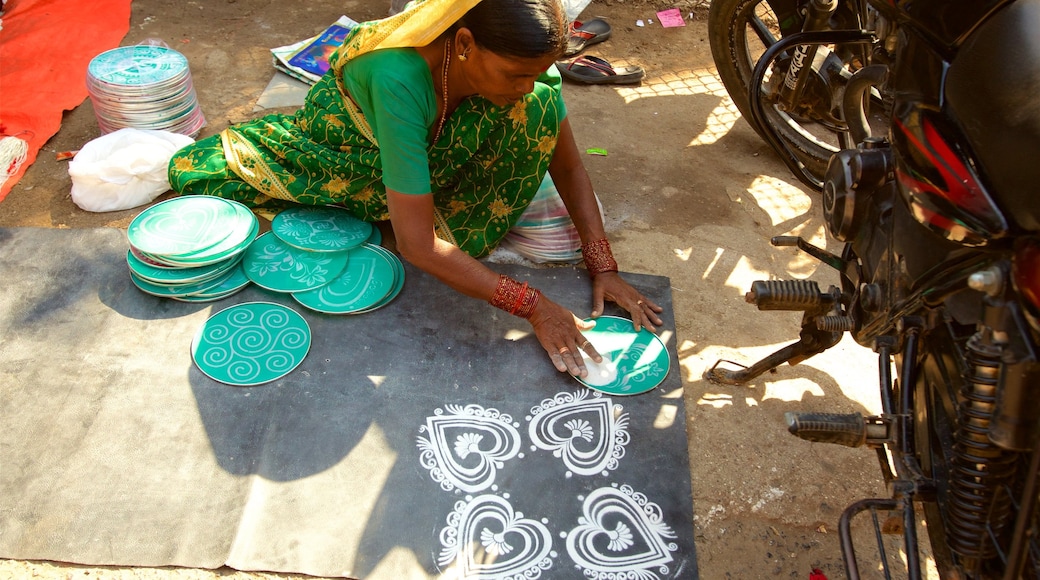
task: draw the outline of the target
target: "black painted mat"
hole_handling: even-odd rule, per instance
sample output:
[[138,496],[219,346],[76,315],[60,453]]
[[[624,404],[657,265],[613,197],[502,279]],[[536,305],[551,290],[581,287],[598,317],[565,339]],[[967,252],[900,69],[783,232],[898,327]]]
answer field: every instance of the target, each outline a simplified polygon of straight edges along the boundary
[[[126,235],[118,229],[72,230],[0,228],[0,557],[105,565],[218,567],[366,578],[697,578],[685,418],[668,279],[654,276],[623,275],[666,309],[662,334],[671,355],[671,371],[660,388],[636,397],[603,397],[552,369],[525,322],[457,294],[408,265],[405,289],[388,307],[358,316],[331,316],[310,312],[288,297],[254,287],[215,304],[188,304],[146,295],[132,286],[126,269]],[[306,360],[282,380],[255,387],[231,387],[210,380],[193,365],[189,351],[192,338],[209,315],[236,303],[259,300],[289,305],[306,317],[314,338]],[[589,285],[582,271],[569,268],[492,267],[527,281],[580,315],[589,311]]]

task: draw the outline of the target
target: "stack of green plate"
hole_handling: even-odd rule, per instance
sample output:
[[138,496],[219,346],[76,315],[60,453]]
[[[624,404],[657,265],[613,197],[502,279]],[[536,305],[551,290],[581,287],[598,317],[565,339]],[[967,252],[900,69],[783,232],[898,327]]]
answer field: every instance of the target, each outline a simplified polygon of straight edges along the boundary
[[131,222],[127,232],[130,244],[127,260],[133,282],[140,290],[153,295],[187,301],[200,302],[218,300],[241,290],[249,283],[241,264],[245,252],[259,232],[259,222],[250,209],[237,202],[209,196],[182,196],[159,203],[146,209]]
[[358,314],[372,311],[385,305],[398,295],[404,285],[404,271],[402,263],[393,253],[377,245],[365,243],[349,252],[349,261],[345,270],[338,276],[326,284],[308,291],[295,292],[291,295],[300,304],[312,310],[329,314]]
[[350,314],[370,311],[386,304],[396,296],[404,283],[404,271],[399,259],[390,252],[376,245],[380,239],[378,232],[371,224],[358,219],[345,209],[333,207],[301,207],[284,210],[272,219],[272,231],[257,238],[246,251],[243,263],[246,276],[256,284],[266,289],[290,294],[303,306],[319,312],[333,314]]

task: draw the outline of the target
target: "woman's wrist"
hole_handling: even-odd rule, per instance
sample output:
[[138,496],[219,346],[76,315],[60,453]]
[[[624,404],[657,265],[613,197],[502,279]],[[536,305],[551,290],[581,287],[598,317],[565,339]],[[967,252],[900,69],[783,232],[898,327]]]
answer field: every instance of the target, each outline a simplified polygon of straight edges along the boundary
[[518,317],[528,319],[532,316],[541,296],[541,292],[529,286],[527,282],[522,283],[504,275],[500,275],[496,288],[489,302],[493,306]]
[[582,244],[582,256],[587,270],[590,276],[594,277],[598,274],[609,272],[619,272],[618,265],[612,254],[609,242],[605,237],[601,239]]

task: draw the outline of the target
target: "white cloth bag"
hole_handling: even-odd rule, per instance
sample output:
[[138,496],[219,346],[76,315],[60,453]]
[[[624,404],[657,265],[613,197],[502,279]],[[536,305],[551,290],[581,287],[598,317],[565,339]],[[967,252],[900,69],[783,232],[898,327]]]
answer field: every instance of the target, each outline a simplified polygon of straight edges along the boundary
[[82,209],[93,212],[104,212],[128,209],[149,203],[161,194],[169,190],[168,171],[169,162],[176,151],[195,142],[190,136],[165,131],[124,128],[87,142],[69,163],[68,171],[72,181],[71,197],[74,203]]

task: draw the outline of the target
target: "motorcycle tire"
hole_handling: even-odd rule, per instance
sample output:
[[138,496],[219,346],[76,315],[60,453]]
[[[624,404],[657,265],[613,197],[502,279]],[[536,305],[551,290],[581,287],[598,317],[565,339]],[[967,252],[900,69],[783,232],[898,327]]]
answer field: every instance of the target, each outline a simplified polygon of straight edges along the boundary
[[938,341],[933,337],[926,337],[922,348],[924,355],[915,387],[913,429],[917,459],[924,475],[936,483],[935,496],[932,501],[920,502],[926,526],[933,559],[941,578],[953,577],[955,567],[952,553],[946,539],[947,533],[943,507],[949,500],[949,473],[956,422],[957,388],[948,367],[950,360],[958,360],[959,356],[942,357],[942,351],[958,348],[953,340]]
[[[763,52],[784,36],[801,31],[800,14],[796,0],[713,0],[710,5],[708,22],[710,48],[719,75],[738,111],[764,139],[763,127],[757,125],[753,119],[749,97],[749,85],[755,65]],[[770,83],[768,78],[761,89],[755,92],[763,102],[766,120],[789,151],[777,153],[792,155],[818,183],[806,183],[817,189],[821,188],[824,174],[831,154],[850,146],[847,134],[822,125],[804,117],[796,117],[782,111],[769,101]],[[814,91],[817,102],[834,102],[825,83],[817,82]],[[786,69],[780,70],[775,67],[773,73],[779,80]],[[855,15],[839,14],[838,18],[855,19]]]

